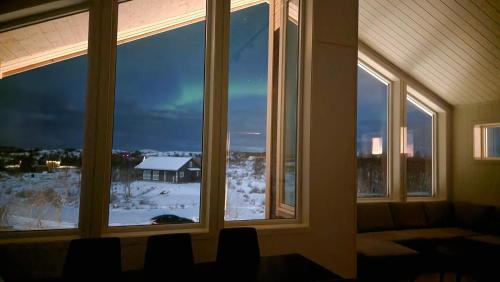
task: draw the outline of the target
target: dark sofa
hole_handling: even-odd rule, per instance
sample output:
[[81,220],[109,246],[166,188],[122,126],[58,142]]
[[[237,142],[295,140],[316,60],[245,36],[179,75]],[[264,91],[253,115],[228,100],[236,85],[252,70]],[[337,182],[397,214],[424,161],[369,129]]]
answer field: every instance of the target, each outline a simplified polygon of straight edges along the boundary
[[488,206],[462,202],[434,201],[433,202],[379,203],[358,203],[357,210],[357,229],[358,277],[362,280],[373,280],[377,281],[386,280],[412,279],[423,273],[436,272],[443,273],[448,271],[457,273],[470,275],[478,280],[488,281],[500,277],[499,272],[495,265],[500,259],[500,207]]

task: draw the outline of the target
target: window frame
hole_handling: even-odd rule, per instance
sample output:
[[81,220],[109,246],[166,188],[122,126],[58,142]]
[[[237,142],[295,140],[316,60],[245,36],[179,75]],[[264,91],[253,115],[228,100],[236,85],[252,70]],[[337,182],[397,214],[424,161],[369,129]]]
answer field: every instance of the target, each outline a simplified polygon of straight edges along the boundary
[[500,128],[500,122],[490,122],[488,123],[475,123],[473,126],[473,159],[477,161],[500,161],[500,157],[489,157],[487,153],[488,148],[487,143],[487,130],[493,128]]
[[[431,179],[432,182],[431,187],[431,196],[412,196],[408,195],[407,189],[407,185],[405,185],[405,193],[407,199],[420,200],[431,199],[436,197],[437,193],[437,177],[438,157],[437,152],[438,142],[437,138],[438,126],[437,119],[438,117],[436,112],[431,109],[417,98],[411,94],[407,92],[406,100],[414,105],[420,109],[427,114],[431,116],[432,120],[431,142],[432,148],[431,152],[432,158],[432,166],[431,170],[432,174]],[[405,140],[403,156],[406,163],[408,158],[406,150],[407,146],[407,136],[405,136]],[[407,169],[404,170],[405,184],[407,177]],[[405,116],[405,123],[407,120]],[[407,125],[404,126],[407,128]]]
[[159,178],[160,172],[159,170],[153,170],[152,173],[152,180],[155,181],[159,181],[160,177]]
[[[283,55],[285,50],[286,30],[285,26],[286,18],[281,16],[280,21],[279,47],[277,52],[273,47],[277,39],[273,36],[274,28],[270,24],[269,39],[268,91],[267,114],[267,128],[266,153],[266,203],[270,203],[272,189],[276,191],[274,202],[276,209],[276,213],[292,214],[292,207],[279,203],[282,197],[279,193],[280,189],[279,184],[281,180],[279,178],[282,160],[282,153],[283,132],[280,119],[284,101],[284,60]],[[299,41],[298,52],[297,113],[297,138],[296,192],[296,205],[293,218],[270,218],[270,212],[271,204],[266,204],[266,219],[236,220],[226,221],[222,215],[223,227],[233,227],[250,226],[267,230],[280,229],[309,229],[307,207],[308,192],[303,187],[303,161],[306,156],[304,140],[306,137],[303,131],[304,124],[309,119],[306,111],[307,97],[308,93],[304,87],[308,82],[304,70],[307,66],[304,61],[306,49],[306,33],[310,32],[306,25],[306,1],[299,0]],[[289,0],[278,0],[269,2],[271,12],[280,9],[281,15],[285,14],[287,5],[281,4]],[[273,68],[273,62],[278,61],[278,73]],[[270,13],[270,23],[275,23],[274,14]],[[273,89],[273,83],[277,83],[277,90]]]
[[152,179],[151,174],[151,170],[146,169],[142,171],[143,180],[150,180]]
[[[361,59],[358,59],[358,67],[360,67],[367,72],[383,83],[387,85],[388,89],[387,94],[387,117],[387,161],[386,165],[387,169],[387,175],[386,192],[385,196],[381,197],[362,197],[356,196],[358,202],[372,202],[385,201],[392,200],[394,196],[392,176],[393,172],[392,170],[393,164],[392,160],[394,156],[399,154],[393,153],[393,128],[391,125],[391,120],[393,120],[393,110],[394,103],[393,99],[394,95],[395,85],[394,81],[387,76],[383,74],[381,68],[371,66],[367,63]],[[356,187],[357,190],[357,184]]]
[[[87,140],[86,132],[84,132],[82,152],[82,160],[80,190],[80,198],[78,224],[76,228],[53,229],[25,230],[0,231],[0,243],[22,240],[35,241],[39,240],[40,238],[55,237],[63,239],[71,239],[81,237],[84,229],[87,224],[82,213],[83,206],[86,205],[82,199],[83,199],[87,189],[83,180],[84,160],[90,158],[89,153],[85,148],[85,144]],[[77,14],[88,13],[88,30],[89,38],[91,33],[92,9],[90,1],[86,1],[76,6],[61,10],[59,14],[55,15],[48,15],[42,18],[32,17],[15,21],[13,26],[9,26],[9,22],[0,29],[0,33],[16,29],[24,28],[44,22],[71,16]],[[39,62],[34,66],[30,65],[24,68],[23,71],[28,71],[40,66],[45,66],[48,62]],[[84,131],[87,131],[87,112],[90,111],[86,103],[84,119],[85,121]],[[88,98],[88,85],[90,78],[87,66],[86,83],[87,89],[85,93],[85,98]],[[7,73],[7,75],[0,70],[0,79],[8,75],[13,75],[19,73],[19,71],[12,71]],[[87,43],[87,48],[84,52],[90,52],[90,39]],[[90,64],[90,57],[87,60],[88,67]],[[80,51],[77,56],[81,55]],[[56,61],[60,61],[60,57]]]
[[[88,0],[79,5],[75,13],[89,12],[89,25],[86,105],[83,150],[86,154],[82,161],[80,207],[78,228],[70,229],[55,229],[35,231],[12,231],[0,232],[0,240],[15,240],[29,238],[36,241],[46,237],[64,239],[86,237],[105,237],[109,236],[132,237],[160,234],[186,232],[199,236],[215,236],[220,228],[235,226],[251,226],[267,230],[308,229],[308,190],[302,189],[302,180],[303,158],[308,159],[308,152],[302,150],[303,139],[307,138],[308,134],[302,132],[303,125],[308,119],[309,112],[307,108],[310,92],[303,89],[305,84],[310,91],[310,77],[303,78],[304,68],[311,68],[310,63],[304,64],[304,56],[311,56],[312,27],[311,19],[312,13],[307,13],[308,24],[306,32],[306,1],[300,1],[300,12],[298,74],[298,94],[297,119],[297,148],[296,202],[295,219],[275,219],[225,222],[224,217],[224,202],[225,192],[224,188],[227,120],[228,68],[230,1],[206,1],[205,30],[205,61],[203,119],[203,152],[201,177],[200,185],[200,214],[198,223],[174,225],[108,226],[114,108],[117,37],[118,7],[122,1],[92,1]],[[52,15],[48,20],[72,14],[66,11],[57,16]],[[270,5],[280,5],[282,0],[269,2]],[[37,22],[26,22],[26,26],[45,20],[37,18]],[[276,82],[269,80],[270,85]]]
[[[296,140],[296,151],[295,198],[295,206],[288,205],[285,200],[285,177],[286,169],[285,146],[286,134],[285,129],[286,115],[285,111],[286,99],[286,49],[287,35],[288,15],[289,5],[291,0],[285,0],[281,8],[279,51],[279,61],[277,103],[275,104],[277,113],[277,142],[276,151],[272,152],[276,156],[275,173],[276,182],[275,191],[275,199],[276,215],[297,218],[297,211],[300,206],[300,170],[299,168],[301,151],[300,135],[301,114],[303,105],[301,88],[303,83],[301,79],[303,75],[301,71],[303,68],[302,56],[303,50],[302,41],[304,26],[303,12],[304,6],[304,0],[298,0],[298,21],[297,25],[298,31],[298,47],[297,70],[297,83],[296,128],[297,136],[295,136]],[[274,189],[270,185],[268,189]],[[274,164],[266,164],[272,166]]]
[[[441,98],[362,42],[359,42],[358,51],[358,60],[370,68],[375,70],[391,82],[391,104],[389,122],[390,134],[389,138],[392,143],[389,153],[392,153],[389,169],[391,174],[390,179],[391,183],[390,196],[386,198],[357,198],[357,203],[368,202],[395,202],[440,201],[449,199],[449,186],[451,155],[451,119],[452,107]],[[411,96],[428,110],[434,113],[433,124],[433,197],[419,197],[407,196],[406,177],[406,158],[404,153],[406,142],[406,102],[407,96]]]

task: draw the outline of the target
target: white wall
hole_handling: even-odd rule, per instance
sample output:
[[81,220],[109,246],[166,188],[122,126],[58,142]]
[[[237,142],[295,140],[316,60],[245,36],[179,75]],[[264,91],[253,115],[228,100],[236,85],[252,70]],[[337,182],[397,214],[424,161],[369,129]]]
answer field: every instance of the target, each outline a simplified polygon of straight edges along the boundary
[[453,180],[452,199],[456,201],[463,201],[500,206],[500,161],[478,161],[473,159],[473,124],[484,122],[500,122],[500,101],[469,105],[461,105],[455,107],[453,115],[453,174]]

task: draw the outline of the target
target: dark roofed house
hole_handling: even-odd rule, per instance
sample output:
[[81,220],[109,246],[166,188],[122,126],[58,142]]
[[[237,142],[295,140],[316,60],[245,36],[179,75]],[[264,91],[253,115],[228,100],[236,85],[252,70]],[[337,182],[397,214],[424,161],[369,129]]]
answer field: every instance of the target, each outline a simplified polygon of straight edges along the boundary
[[199,182],[201,177],[201,168],[198,162],[194,161],[192,157],[147,157],[134,168],[138,171],[137,178],[141,180],[152,181],[159,181],[173,183],[178,183]]

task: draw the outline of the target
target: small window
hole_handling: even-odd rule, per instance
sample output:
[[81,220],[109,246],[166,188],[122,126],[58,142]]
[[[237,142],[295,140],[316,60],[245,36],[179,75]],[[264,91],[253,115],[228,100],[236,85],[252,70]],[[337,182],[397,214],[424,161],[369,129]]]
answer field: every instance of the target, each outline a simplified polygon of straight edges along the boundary
[[184,171],[180,171],[180,178],[184,178]]
[[154,170],[153,173],[153,179],[154,181],[158,181],[159,179],[159,172],[158,170]]
[[143,173],[143,180],[151,180],[151,171],[149,170],[144,170]]
[[500,160],[500,123],[496,123],[492,124],[479,124],[474,126],[474,158],[476,159],[483,160],[487,159],[492,160]]

